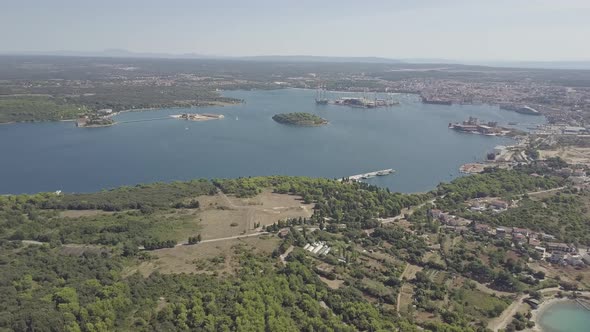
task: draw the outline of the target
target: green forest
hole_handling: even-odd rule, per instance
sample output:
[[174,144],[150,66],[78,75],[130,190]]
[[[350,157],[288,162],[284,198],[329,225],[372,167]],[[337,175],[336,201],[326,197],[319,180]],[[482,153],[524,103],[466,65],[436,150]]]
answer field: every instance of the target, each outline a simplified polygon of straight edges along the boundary
[[56,121],[73,119],[87,112],[88,108],[79,104],[68,103],[65,99],[59,98],[55,98],[44,96],[24,96],[16,97],[0,96],[0,123],[15,122],[46,121]]
[[[405,264],[419,264],[430,275],[437,270],[457,273],[484,282],[499,290],[516,291],[533,287],[505,272],[523,270],[504,258],[498,259],[489,267],[481,262],[476,251],[455,247],[441,263],[423,262],[428,249],[423,237],[396,226],[382,227],[377,219],[399,215],[403,209],[425,203],[440,193],[451,199],[445,204],[458,204],[448,192],[454,187],[462,198],[494,194],[507,194],[508,190],[523,191],[557,186],[560,182],[551,178],[533,177],[522,171],[497,171],[475,177],[458,179],[432,193],[411,195],[396,193],[363,183],[304,177],[274,176],[147,184],[83,194],[53,194],[0,196],[0,292],[4,300],[0,305],[0,331],[313,331],[419,331],[416,322],[408,315],[398,315],[392,308],[400,291],[400,276]],[[280,221],[272,230],[290,226],[291,231],[272,255],[256,255],[246,249],[234,249],[240,264],[234,274],[220,275],[152,273],[148,276],[130,272],[138,265],[152,260],[151,250],[174,247],[182,238],[198,248],[201,236],[199,227],[188,221],[189,215],[174,211],[200,208],[199,198],[215,195],[218,191],[244,198],[253,197],[268,189],[276,193],[296,195],[305,203],[315,203],[312,218]],[[415,293],[417,309],[435,313],[441,321],[420,322],[421,328],[430,331],[484,331],[483,326],[469,323],[495,316],[505,308],[508,300],[488,296],[484,298],[469,285],[454,290],[433,282],[423,274],[417,274],[411,285],[421,290]],[[296,248],[282,265],[276,258],[291,245],[301,246],[314,241],[329,241],[347,264],[340,263],[333,254],[322,259],[336,268],[333,272],[317,269],[317,261]],[[378,269],[367,262],[373,259],[369,253],[359,254],[355,246],[379,249],[394,257],[395,261],[381,261]],[[338,289],[330,289],[319,277],[330,279],[342,278],[345,284]],[[577,204],[567,195],[550,204]],[[452,306],[447,308],[439,304],[442,298],[452,299]],[[305,230],[313,225],[320,229],[312,233]]]
[[[176,229],[187,235],[182,218],[163,217],[163,212],[176,209],[179,202],[196,207],[193,197],[215,193],[218,185],[225,192],[251,196],[265,187],[273,188],[277,192],[302,194],[309,200],[318,202],[314,220],[326,215],[359,228],[366,227],[369,220],[380,215],[394,215],[403,207],[420,202],[425,197],[396,194],[360,183],[345,184],[333,180],[287,177],[268,177],[210,181],[202,180],[181,183],[141,185],[88,194],[47,194],[7,196],[0,197],[0,264],[3,270],[0,279],[0,291],[4,299],[0,305],[0,330],[31,331],[105,331],[122,330],[155,331],[197,330],[208,331],[348,331],[361,330],[388,331],[400,328],[406,331],[418,331],[414,324],[385,311],[362,299],[355,289],[346,287],[339,291],[329,290],[318,278],[305,255],[293,255],[284,267],[278,267],[272,257],[253,256],[247,251],[241,253],[239,274],[223,278],[199,275],[162,275],[155,273],[146,278],[138,274],[124,275],[124,269],[149,258],[149,253],[137,251],[138,244],[150,249],[170,246],[170,232]],[[64,209],[77,210],[103,209],[103,213],[79,217],[62,217],[59,212]],[[68,245],[85,245],[74,254],[64,248]]]

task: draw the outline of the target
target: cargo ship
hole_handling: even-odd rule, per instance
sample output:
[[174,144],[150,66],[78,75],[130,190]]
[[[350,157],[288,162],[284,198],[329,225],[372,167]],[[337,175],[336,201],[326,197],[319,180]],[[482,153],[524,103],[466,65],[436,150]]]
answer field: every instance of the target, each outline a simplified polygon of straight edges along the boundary
[[469,119],[460,123],[449,123],[449,128],[457,131],[474,134],[479,134],[489,136],[503,136],[510,132],[503,127],[498,127],[497,122],[480,123],[479,119],[473,117],[469,117]]
[[421,96],[422,103],[427,104],[446,105],[452,105],[452,101],[450,100],[446,100],[435,98],[428,98],[424,96]]

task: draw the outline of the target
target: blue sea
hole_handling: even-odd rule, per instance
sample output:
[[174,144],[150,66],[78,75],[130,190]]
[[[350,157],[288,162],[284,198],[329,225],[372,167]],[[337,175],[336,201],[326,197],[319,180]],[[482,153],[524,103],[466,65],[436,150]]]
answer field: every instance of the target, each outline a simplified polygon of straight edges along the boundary
[[[460,175],[457,169],[461,164],[481,160],[498,144],[511,144],[511,139],[458,133],[447,128],[450,122],[462,121],[471,116],[505,125],[509,122],[517,122],[525,128],[544,122],[544,118],[516,113],[485,105],[430,105],[421,103],[417,96],[404,94],[393,95],[401,105],[386,108],[364,109],[333,105],[315,105],[313,90],[282,89],[266,91],[226,91],[223,96],[243,99],[245,103],[233,106],[192,109],[165,109],[153,111],[122,113],[114,118],[120,124],[102,128],[76,128],[73,122],[24,123],[0,125],[0,194],[32,193],[44,191],[89,192],[125,185],[161,181],[185,180],[197,178],[227,178],[276,174],[336,178],[388,168],[396,169],[396,174],[371,179],[366,181],[399,192],[420,192],[432,189],[441,182],[447,182]],[[310,112],[329,120],[329,124],[321,127],[297,127],[279,124],[271,119],[274,114],[288,112]],[[184,112],[216,113],[225,115],[225,119],[202,122],[194,122],[172,119],[132,122],[165,117]],[[332,98],[341,97],[332,92]]]

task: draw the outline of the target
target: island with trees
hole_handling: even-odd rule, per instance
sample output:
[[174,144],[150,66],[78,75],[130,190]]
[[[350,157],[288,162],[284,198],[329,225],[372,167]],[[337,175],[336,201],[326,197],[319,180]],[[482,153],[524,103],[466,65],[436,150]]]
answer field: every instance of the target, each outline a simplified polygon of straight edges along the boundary
[[318,126],[327,125],[328,121],[316,115],[308,113],[300,112],[293,113],[289,113],[277,114],[272,117],[273,120],[279,123],[284,124],[298,126]]

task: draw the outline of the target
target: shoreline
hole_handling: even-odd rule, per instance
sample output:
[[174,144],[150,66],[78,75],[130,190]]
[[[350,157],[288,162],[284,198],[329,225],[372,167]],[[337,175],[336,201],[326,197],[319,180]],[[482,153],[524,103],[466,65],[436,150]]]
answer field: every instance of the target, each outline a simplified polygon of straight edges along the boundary
[[571,299],[566,297],[560,298],[556,298],[554,297],[547,300],[543,301],[537,309],[531,311],[532,317],[531,315],[530,321],[534,321],[535,325],[534,327],[524,331],[535,332],[542,332],[544,331],[540,325],[540,320],[543,314],[552,306],[556,304],[566,302],[575,301]]
[[[181,109],[186,108],[191,109],[195,108],[218,107],[229,107],[245,103],[243,101],[234,103],[226,102],[213,102],[207,105],[197,106],[175,106],[165,107],[167,106],[159,107],[154,107],[131,109],[127,109],[111,113],[104,117],[110,118],[118,115],[123,113],[132,112],[139,112],[160,110],[171,109]],[[22,123],[35,123],[58,122],[73,122],[77,121],[77,118],[73,118],[71,119],[49,120],[16,121],[4,122],[0,122],[0,125],[6,125]]]
[[[531,310],[532,317],[531,315],[530,321],[534,321],[535,325],[532,329],[527,329],[524,331],[535,332],[544,332],[543,328],[540,325],[540,321],[542,316],[548,309],[557,304],[567,302],[571,302],[576,303],[575,299],[565,296],[561,298],[552,297],[543,301],[537,309]],[[588,299],[590,298],[590,291],[586,291],[582,292],[576,292],[579,293],[577,298],[581,298]]]

